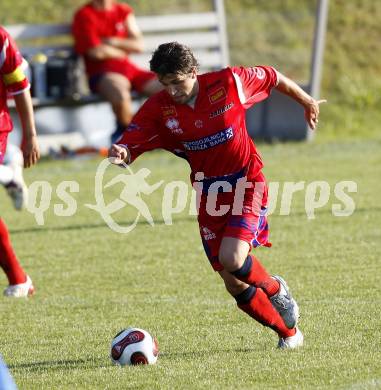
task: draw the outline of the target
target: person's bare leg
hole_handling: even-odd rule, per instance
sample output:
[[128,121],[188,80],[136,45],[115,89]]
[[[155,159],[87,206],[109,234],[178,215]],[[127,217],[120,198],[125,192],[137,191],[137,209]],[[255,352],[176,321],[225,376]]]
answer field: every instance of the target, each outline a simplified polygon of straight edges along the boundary
[[110,102],[113,111],[116,117],[117,123],[117,127],[112,136],[112,141],[115,141],[121,135],[123,131],[129,124],[133,115],[132,111],[131,92],[131,85],[128,79],[122,75],[117,73],[108,73],[102,77],[102,78],[98,84],[97,91],[106,101]]
[[218,272],[224,281],[227,290],[235,299],[239,308],[263,325],[269,327],[275,331],[283,340],[296,335],[296,328],[289,329],[286,325],[282,317],[273,306],[269,298],[261,287],[252,284],[243,279],[238,271],[245,267],[246,260],[249,254],[250,246],[247,242],[231,237],[223,237],[219,252],[219,260],[225,270]]
[[164,88],[162,84],[160,83],[158,79],[154,78],[155,79],[150,80],[144,85],[142,89],[142,93],[148,96],[150,96],[160,91]]

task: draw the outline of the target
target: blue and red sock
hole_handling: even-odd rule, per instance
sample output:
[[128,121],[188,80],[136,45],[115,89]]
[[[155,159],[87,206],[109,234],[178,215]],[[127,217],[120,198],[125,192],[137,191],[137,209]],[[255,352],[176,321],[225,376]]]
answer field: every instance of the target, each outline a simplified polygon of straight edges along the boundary
[[280,287],[279,282],[271,277],[267,272],[260,262],[252,255],[248,255],[242,267],[231,273],[240,280],[250,285],[260,288],[270,297],[274,295],[278,292]]
[[286,338],[295,335],[296,329],[288,329],[282,318],[272,305],[268,297],[261,288],[250,286],[242,293],[234,297],[239,308],[263,325],[271,328],[282,338]]

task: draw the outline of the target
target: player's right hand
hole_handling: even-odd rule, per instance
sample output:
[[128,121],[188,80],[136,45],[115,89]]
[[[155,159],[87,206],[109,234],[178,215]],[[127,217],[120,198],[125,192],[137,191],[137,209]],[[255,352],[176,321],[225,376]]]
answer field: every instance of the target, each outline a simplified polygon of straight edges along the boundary
[[39,145],[38,144],[36,135],[32,135],[28,137],[23,137],[21,144],[21,148],[23,153],[24,163],[24,168],[28,168],[36,164],[40,157]]
[[117,144],[113,144],[109,150],[108,153],[108,157],[111,163],[118,165],[122,164],[123,162],[128,163],[129,153],[128,149],[127,148]]

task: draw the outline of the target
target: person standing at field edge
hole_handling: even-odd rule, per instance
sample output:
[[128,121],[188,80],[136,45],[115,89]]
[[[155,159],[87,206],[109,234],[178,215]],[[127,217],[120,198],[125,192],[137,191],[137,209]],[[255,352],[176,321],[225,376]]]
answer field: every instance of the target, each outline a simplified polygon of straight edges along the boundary
[[[0,26],[0,183],[4,185],[12,199],[16,209],[20,209],[25,201],[26,189],[22,174],[22,161],[25,167],[29,167],[35,164],[40,157],[35,126],[33,108],[30,93],[30,84],[23,70],[26,65],[15,43],[5,29]],[[8,231],[4,222],[0,217],[0,265],[8,279],[9,285],[4,291],[4,295],[8,297],[26,297],[34,293],[34,287],[30,278],[23,270],[12,248]],[[8,158],[12,163],[3,166],[7,144],[8,135],[13,126],[7,105],[7,96],[13,96],[23,132],[22,147],[23,156],[18,156],[18,151],[11,152],[14,158]]]
[[263,325],[272,328],[279,336],[278,347],[284,349],[292,349],[303,345],[303,334],[297,326],[299,311],[297,303],[292,297],[285,281],[279,276],[271,276],[257,258],[251,253],[251,249],[260,246],[271,246],[268,240],[269,234],[266,212],[268,199],[266,182],[262,171],[263,163],[252,140],[247,133],[245,121],[245,110],[268,97],[273,88],[291,97],[304,107],[306,121],[313,130],[317,126],[321,100],[317,101],[306,93],[294,82],[269,66],[243,67],[228,67],[219,71],[198,75],[198,62],[189,48],[176,42],[159,45],[150,61],[151,70],[156,73],[165,89],[149,98],[139,110],[122,136],[109,150],[110,160],[115,164],[131,163],[142,153],[159,148],[163,148],[187,159],[191,169],[191,181],[198,194],[198,220],[201,237],[206,254],[213,268],[222,278],[227,290],[235,299],[239,308]]

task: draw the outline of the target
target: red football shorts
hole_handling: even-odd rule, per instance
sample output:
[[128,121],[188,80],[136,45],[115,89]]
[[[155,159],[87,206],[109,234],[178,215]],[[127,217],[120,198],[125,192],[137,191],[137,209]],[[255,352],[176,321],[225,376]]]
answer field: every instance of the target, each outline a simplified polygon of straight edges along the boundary
[[124,63],[123,68],[117,67],[116,66],[114,70],[111,65],[109,69],[105,70],[104,73],[99,73],[90,77],[89,82],[90,89],[94,92],[97,92],[96,88],[98,83],[103,76],[107,72],[112,72],[119,73],[125,76],[130,82],[133,90],[135,90],[138,92],[142,92],[147,82],[155,78],[157,76],[152,72],[142,68],[136,65],[130,61]]
[[0,164],[2,164],[4,159],[5,154],[7,146],[8,132],[0,132]]
[[[272,246],[269,242],[269,231],[267,219],[267,205],[268,191],[263,174],[261,172],[255,179],[251,188],[247,188],[244,192],[243,199],[235,204],[235,197],[237,200],[237,193],[236,189],[231,192],[226,192],[215,194],[203,194],[201,197],[198,218],[200,233],[205,252],[214,270],[219,271],[223,269],[218,258],[221,242],[224,237],[232,237],[246,242],[253,248],[260,246]],[[211,215],[216,211],[218,212],[228,208],[230,210],[222,215]],[[214,196],[214,199],[209,200],[209,207],[207,202],[209,196]]]
[[147,82],[155,78],[156,76],[154,73],[148,70],[143,69],[132,63],[130,63],[126,70],[126,75],[128,79],[129,79],[134,90],[139,91],[137,92],[142,92],[144,87]]

